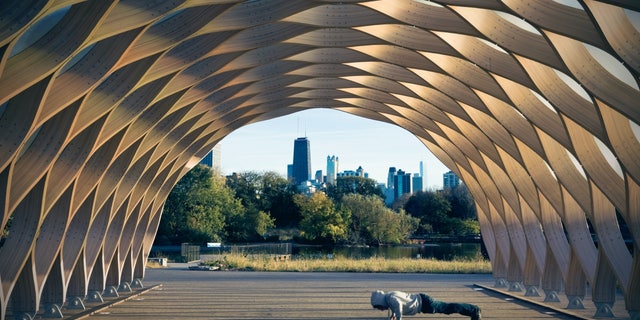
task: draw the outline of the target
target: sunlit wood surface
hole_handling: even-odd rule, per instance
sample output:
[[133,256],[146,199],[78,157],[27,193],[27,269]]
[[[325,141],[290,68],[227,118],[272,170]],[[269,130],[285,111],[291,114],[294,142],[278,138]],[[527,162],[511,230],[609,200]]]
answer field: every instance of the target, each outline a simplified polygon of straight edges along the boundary
[[591,299],[593,315],[604,315],[614,305],[617,289],[625,296],[624,307],[636,319],[640,318],[640,7],[636,0],[531,1],[509,0],[244,1],[236,0],[121,1],[109,0],[8,0],[0,2],[0,191],[0,226],[3,231],[0,253],[0,319],[4,319],[9,309],[27,318],[132,284],[146,275],[144,265],[162,214],[162,206],[173,185],[227,134],[243,126],[311,108],[329,108],[396,125],[409,131],[464,181],[474,196],[484,241],[491,259],[496,282],[513,287],[536,288],[545,295],[559,294],[577,305]]

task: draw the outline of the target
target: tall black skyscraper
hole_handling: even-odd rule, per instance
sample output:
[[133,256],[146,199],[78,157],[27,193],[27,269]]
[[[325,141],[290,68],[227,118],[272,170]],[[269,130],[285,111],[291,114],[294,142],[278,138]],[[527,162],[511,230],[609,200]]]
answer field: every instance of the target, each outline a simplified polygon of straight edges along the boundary
[[310,148],[310,141],[305,137],[297,138],[294,142],[293,167],[293,178],[295,183],[301,183],[305,181],[310,180],[311,176]]

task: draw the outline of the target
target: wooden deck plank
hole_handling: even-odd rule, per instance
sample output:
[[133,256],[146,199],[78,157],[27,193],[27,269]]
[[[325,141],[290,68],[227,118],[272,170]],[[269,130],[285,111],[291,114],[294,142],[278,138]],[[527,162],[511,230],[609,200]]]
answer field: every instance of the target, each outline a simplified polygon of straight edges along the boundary
[[[377,289],[386,290],[400,290],[408,292],[424,292],[439,300],[450,302],[466,302],[481,305],[484,319],[592,319],[596,309],[585,300],[585,310],[566,310],[566,297],[561,296],[561,302],[552,304],[542,303],[543,297],[524,297],[524,293],[498,292],[492,288],[494,281],[490,275],[401,274],[391,273],[318,273],[199,271],[189,270],[185,264],[179,267],[170,263],[169,268],[148,269],[144,282],[146,288],[153,288],[141,294],[135,294],[128,298],[123,294],[121,300],[106,308],[98,306],[87,305],[87,310],[82,313],[70,310],[62,310],[67,319],[151,319],[155,320],[176,319],[292,319],[319,320],[348,319],[384,319],[387,313],[373,309],[369,302],[370,292]],[[405,317],[409,319],[467,319],[461,315],[423,314]],[[629,319],[619,299],[614,308],[618,320]]]

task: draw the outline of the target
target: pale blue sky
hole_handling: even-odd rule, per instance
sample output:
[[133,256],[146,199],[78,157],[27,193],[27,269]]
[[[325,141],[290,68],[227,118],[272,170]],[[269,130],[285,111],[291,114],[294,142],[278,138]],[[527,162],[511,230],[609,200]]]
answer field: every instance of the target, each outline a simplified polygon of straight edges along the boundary
[[356,116],[330,109],[312,109],[298,112],[294,114],[252,124],[243,127],[231,133],[221,141],[221,168],[223,174],[247,171],[274,171],[286,177],[287,165],[293,162],[293,145],[296,138],[305,136],[310,140],[312,175],[319,169],[326,175],[326,159],[329,154],[339,157],[339,171],[355,170],[361,165],[369,177],[385,184],[389,167],[393,166],[413,174],[419,172],[419,161],[424,162],[426,180],[424,185],[428,188],[442,188],[442,174],[449,171],[414,135],[397,126]]

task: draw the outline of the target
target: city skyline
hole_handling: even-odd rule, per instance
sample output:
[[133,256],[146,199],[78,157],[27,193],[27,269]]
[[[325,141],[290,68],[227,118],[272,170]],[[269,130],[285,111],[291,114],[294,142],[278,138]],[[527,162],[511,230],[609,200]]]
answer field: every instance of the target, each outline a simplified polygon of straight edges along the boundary
[[386,184],[389,167],[395,167],[409,173],[420,173],[420,160],[424,163],[425,189],[442,188],[443,174],[449,171],[414,135],[395,125],[363,118],[339,111],[328,109],[310,109],[293,114],[245,126],[231,133],[219,143],[221,150],[221,168],[223,174],[246,171],[273,171],[287,177],[287,166],[293,163],[293,145],[296,138],[305,137],[310,141],[311,161],[311,171],[323,170],[323,175],[327,175],[326,156],[337,156],[340,160],[338,172],[357,169],[361,165],[370,178]]

